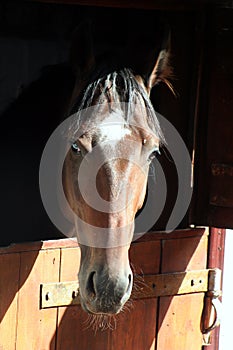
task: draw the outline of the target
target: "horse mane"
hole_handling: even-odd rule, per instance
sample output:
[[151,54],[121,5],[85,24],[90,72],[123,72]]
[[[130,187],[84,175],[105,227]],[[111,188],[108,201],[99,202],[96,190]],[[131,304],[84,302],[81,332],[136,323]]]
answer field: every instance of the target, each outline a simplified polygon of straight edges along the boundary
[[82,112],[90,107],[98,108],[107,100],[110,104],[113,102],[125,107],[123,115],[124,115],[126,123],[130,122],[130,117],[134,111],[135,105],[136,102],[140,101],[142,108],[147,111],[147,116],[148,124],[152,131],[159,139],[161,144],[166,143],[154,108],[148,94],[143,87],[139,84],[130,68],[121,67],[114,65],[107,66],[105,65],[95,70],[90,77],[90,81],[84,89],[82,94],[78,98],[71,110],[70,115],[74,115],[74,120],[70,127],[70,131],[75,135],[78,130],[83,119],[83,115],[90,117],[90,113],[84,113]]

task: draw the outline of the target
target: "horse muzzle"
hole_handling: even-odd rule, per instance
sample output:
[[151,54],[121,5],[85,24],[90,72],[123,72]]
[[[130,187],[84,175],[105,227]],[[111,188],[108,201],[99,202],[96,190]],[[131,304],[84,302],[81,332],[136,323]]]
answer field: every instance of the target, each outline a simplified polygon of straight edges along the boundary
[[105,314],[110,315],[119,313],[123,307],[130,297],[132,289],[133,281],[133,277],[130,268],[125,273],[119,272],[119,274],[114,275],[104,270],[96,271],[92,271],[84,282],[82,278],[79,273],[80,285],[80,290],[81,304],[84,310],[89,313],[96,314]]

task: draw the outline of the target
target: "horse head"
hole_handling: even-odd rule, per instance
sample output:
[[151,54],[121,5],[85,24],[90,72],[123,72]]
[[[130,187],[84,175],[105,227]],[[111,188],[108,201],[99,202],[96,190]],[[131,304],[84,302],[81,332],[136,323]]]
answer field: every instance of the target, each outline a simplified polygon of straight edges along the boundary
[[133,281],[133,277],[128,255],[130,244],[133,238],[135,215],[143,204],[146,192],[149,166],[163,139],[161,129],[149,97],[151,88],[161,81],[167,83],[167,78],[169,74],[168,49],[164,44],[154,59],[143,74],[132,69],[107,56],[97,57],[94,53],[88,28],[83,29],[79,28],[75,38],[71,52],[71,60],[77,77],[75,86],[72,96],[72,111],[73,121],[70,127],[70,146],[64,163],[63,174],[63,181],[64,191],[68,202],[74,214],[77,234],[81,250],[81,260],[79,274],[80,296],[83,309],[90,313],[97,314],[115,314],[121,311],[131,294]]

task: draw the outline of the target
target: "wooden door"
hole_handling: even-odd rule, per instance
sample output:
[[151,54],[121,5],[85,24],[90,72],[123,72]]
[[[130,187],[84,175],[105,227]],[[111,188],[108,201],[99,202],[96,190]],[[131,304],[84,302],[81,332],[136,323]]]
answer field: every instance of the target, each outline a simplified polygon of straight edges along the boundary
[[[200,327],[204,296],[204,292],[160,297],[147,297],[147,288],[144,281],[147,275],[206,269],[207,262],[208,231],[203,229],[178,231],[170,234],[158,233],[151,233],[144,236],[140,241],[133,243],[130,252],[130,256],[135,276],[135,290],[131,299],[123,312],[110,320],[110,328],[104,331],[98,330],[98,325],[92,324],[90,319],[80,306],[56,307],[41,309],[40,298],[40,286],[45,283],[58,282],[76,281],[80,255],[79,249],[76,243],[68,239],[64,240],[13,246],[14,247],[0,249],[0,260],[1,264],[0,283],[1,304],[0,311],[1,320],[0,333],[0,349],[9,350],[23,350],[28,347],[32,350],[86,350],[90,349],[99,350],[134,350],[166,350],[201,350],[203,338]],[[139,299],[134,299],[138,289],[143,296]]]
[[203,47],[199,76],[200,82],[196,113],[197,118],[195,164],[195,197],[193,203],[193,223],[217,227],[229,228],[233,228],[233,151],[233,140],[232,136],[233,124],[232,112],[233,108],[233,71],[232,67],[233,53],[233,14],[231,9],[222,7],[208,9],[205,18],[205,24],[203,28]]

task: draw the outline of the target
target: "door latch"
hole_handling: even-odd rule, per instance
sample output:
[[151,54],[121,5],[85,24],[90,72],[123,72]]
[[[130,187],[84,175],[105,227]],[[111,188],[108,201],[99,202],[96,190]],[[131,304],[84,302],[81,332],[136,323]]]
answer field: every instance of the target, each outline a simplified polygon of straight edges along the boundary
[[209,269],[209,273],[208,290],[205,297],[202,318],[203,345],[207,346],[211,344],[211,333],[216,327],[220,325],[222,306],[221,302],[219,298],[220,298],[222,294],[221,289],[221,275],[222,271],[217,268],[213,269]]

